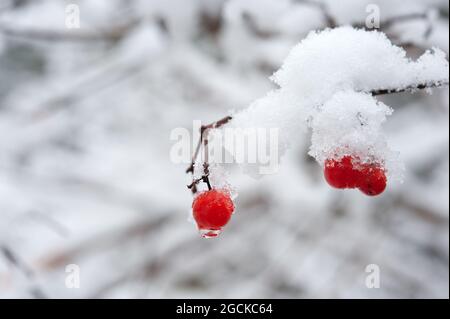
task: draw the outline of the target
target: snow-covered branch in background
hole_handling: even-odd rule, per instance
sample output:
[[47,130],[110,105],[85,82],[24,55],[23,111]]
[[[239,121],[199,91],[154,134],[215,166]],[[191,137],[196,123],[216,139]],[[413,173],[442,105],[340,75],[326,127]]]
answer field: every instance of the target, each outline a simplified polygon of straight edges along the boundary
[[[225,121],[221,120],[207,128],[212,129],[224,126],[241,130],[244,135],[254,128],[280,128],[279,151],[282,155],[301,132],[306,132],[308,128],[312,130],[312,141],[309,154],[324,168],[327,180],[332,186],[340,188],[358,188],[368,195],[377,195],[383,191],[388,180],[402,180],[403,165],[397,153],[389,147],[386,136],[382,133],[382,125],[394,110],[374,97],[383,94],[421,89],[429,89],[448,84],[449,68],[445,53],[438,49],[428,51],[415,61],[408,58],[404,49],[396,46],[381,32],[360,30],[349,27],[342,27],[318,32],[313,32],[292,50],[279,71],[273,75],[272,79],[279,87],[253,103],[247,108],[234,114]],[[209,185],[208,172],[193,182],[205,181]],[[200,145],[205,135],[201,134]],[[353,180],[347,180],[350,173]],[[208,163],[204,162],[204,167],[208,167]],[[188,171],[193,172],[192,165]]]

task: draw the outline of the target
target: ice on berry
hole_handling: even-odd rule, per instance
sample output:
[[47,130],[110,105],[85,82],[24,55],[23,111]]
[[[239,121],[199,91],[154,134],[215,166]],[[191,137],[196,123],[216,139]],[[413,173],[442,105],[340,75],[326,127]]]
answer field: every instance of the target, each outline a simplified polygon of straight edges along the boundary
[[238,194],[236,188],[229,182],[229,178],[227,170],[223,166],[216,164],[212,164],[210,168],[210,172],[209,179],[211,184],[213,188],[222,190],[223,191],[230,195],[231,199],[233,200],[237,198]]
[[213,189],[201,193],[195,198],[192,206],[193,212],[193,216],[200,232],[203,237],[208,238],[217,237],[223,228],[229,221],[234,210],[234,204],[230,196],[227,192],[222,190]]

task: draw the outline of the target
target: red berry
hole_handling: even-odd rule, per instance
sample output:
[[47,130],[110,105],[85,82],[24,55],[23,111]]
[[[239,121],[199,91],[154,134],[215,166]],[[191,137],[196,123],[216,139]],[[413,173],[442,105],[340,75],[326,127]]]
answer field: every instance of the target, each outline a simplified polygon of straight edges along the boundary
[[353,188],[357,187],[360,177],[360,171],[354,167],[354,160],[352,156],[344,156],[341,160],[336,160],[332,159],[325,162],[324,175],[326,180],[330,186],[341,189],[349,188]]
[[214,237],[218,235],[223,227],[228,223],[234,210],[234,204],[229,194],[224,191],[214,189],[212,190],[206,191],[200,194],[195,198],[192,206],[193,208],[193,216],[198,226],[204,237]]
[[365,194],[369,196],[375,196],[380,194],[386,189],[387,179],[384,170],[380,166],[373,164],[366,164],[361,171],[361,178],[359,182],[359,190]]

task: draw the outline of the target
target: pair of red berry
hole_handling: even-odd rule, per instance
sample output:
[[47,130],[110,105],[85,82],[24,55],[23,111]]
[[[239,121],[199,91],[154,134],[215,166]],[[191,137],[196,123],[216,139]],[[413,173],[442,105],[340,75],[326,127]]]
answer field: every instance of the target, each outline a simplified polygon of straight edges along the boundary
[[338,189],[357,188],[366,195],[373,196],[381,194],[386,188],[387,180],[384,169],[378,164],[361,163],[355,158],[351,156],[345,156],[339,160],[330,159],[325,162],[324,174],[325,178],[329,185]]
[[212,189],[201,193],[195,198],[192,206],[193,210],[193,216],[196,222],[201,235],[206,238],[217,237],[220,233],[222,229],[229,221],[234,210],[234,204],[229,193],[223,190]]
[[[330,185],[336,188],[342,189],[351,188],[357,188],[368,196],[375,196],[380,194],[386,189],[387,179],[384,170],[380,165],[374,164],[362,163],[352,156],[345,156],[339,160],[330,159],[326,161],[324,172],[325,178]],[[234,210],[234,204],[229,193],[223,190],[213,189],[201,193],[194,199],[192,207],[193,209],[193,216],[203,237],[209,238],[218,236],[224,227],[229,221]]]

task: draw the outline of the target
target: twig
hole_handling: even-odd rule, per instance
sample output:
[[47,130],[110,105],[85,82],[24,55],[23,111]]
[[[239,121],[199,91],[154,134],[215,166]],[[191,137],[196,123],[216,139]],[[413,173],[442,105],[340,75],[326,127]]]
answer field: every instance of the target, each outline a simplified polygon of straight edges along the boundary
[[51,253],[50,255],[43,256],[38,262],[39,268],[46,271],[57,269],[63,266],[89,256],[109,249],[112,247],[116,247],[123,245],[140,237],[149,236],[157,230],[162,228],[170,222],[171,218],[172,212],[164,212],[157,216],[147,220],[145,219],[137,221],[118,230],[109,230],[86,239],[74,246],[63,251]]
[[202,10],[200,13],[199,18],[201,29],[208,34],[214,37],[218,36],[223,28],[224,24],[223,10],[224,4],[221,4],[219,10],[216,12],[211,12],[207,10]]
[[296,0],[297,3],[301,3],[317,7],[322,13],[325,19],[326,25],[329,28],[334,28],[338,26],[336,19],[331,15],[327,7],[326,3],[322,2],[307,0]]
[[138,24],[138,21],[132,21],[123,25],[114,27],[108,30],[96,31],[97,30],[87,31],[78,31],[80,30],[64,31],[39,29],[12,28],[12,27],[0,24],[0,31],[3,35],[33,40],[50,41],[84,42],[88,41],[118,41],[129,32],[132,28]]
[[203,132],[204,134],[203,125],[200,129],[200,137],[198,142],[190,164],[186,171],[186,173],[194,173],[195,162],[197,158],[202,144],[203,138]]
[[0,245],[0,251],[6,260],[12,265],[16,268],[20,270],[27,278],[32,278],[34,277],[34,273],[29,266],[22,261],[12,250],[7,247],[2,245],[1,247]]
[[211,190],[212,188],[209,179],[209,172],[210,174],[209,167],[209,154],[208,148],[209,140],[208,142],[207,132],[209,131],[205,131],[205,137],[203,142],[204,148],[204,154],[203,173],[203,179],[206,184],[208,188],[208,190]]
[[322,12],[322,13],[324,16],[326,23],[327,27],[332,28],[334,28],[338,26],[336,19],[331,15],[325,3],[318,3],[318,6]]
[[[426,29],[423,35],[423,40],[428,40],[433,30],[433,24],[427,12],[421,13],[414,13],[396,16],[390,18],[382,21],[378,29],[384,32],[388,32],[388,30],[394,26],[399,23],[412,21],[417,20],[425,20],[428,24]],[[417,43],[409,42],[403,43],[397,43],[395,44],[402,47],[405,49],[409,48],[422,49]],[[356,28],[362,28],[371,30],[376,28],[369,28],[363,23],[357,23],[352,26]]]
[[133,77],[146,70],[141,64],[134,64],[129,66],[123,67],[120,64],[116,63],[106,69],[102,70],[92,76],[81,83],[74,86],[70,89],[60,95],[51,98],[37,107],[29,116],[31,120],[36,121],[43,120],[59,111],[67,109],[72,106],[100,93]]
[[377,29],[384,30],[388,29],[394,25],[398,23],[427,18],[427,14],[425,13],[412,13],[410,14],[401,15],[397,16],[394,16],[381,22],[379,27],[378,28],[372,27],[374,28],[367,28],[366,24],[365,22],[357,23],[352,24],[352,26],[356,28],[373,29]]
[[194,194],[196,191],[196,185],[202,181],[203,181],[203,175],[202,177],[195,179],[193,179],[192,183],[190,185],[186,186],[193,191]]
[[264,39],[271,38],[277,35],[279,34],[276,32],[265,30],[259,27],[255,20],[249,13],[245,12],[242,15],[242,17],[243,21],[247,28],[256,36]]
[[410,13],[412,14],[407,14],[399,16],[392,17],[388,19],[385,20],[382,24],[381,28],[386,29],[392,27],[394,24],[413,20],[423,19],[427,19],[428,16],[427,13]]
[[202,125],[200,129],[200,137],[198,142],[190,164],[185,173],[191,173],[194,177],[195,164],[199,154],[202,145],[204,146],[205,156],[203,166],[204,171],[202,177],[195,179],[193,176],[193,180],[191,184],[187,186],[191,190],[193,194],[197,193],[197,184],[203,181],[208,187],[208,189],[211,189],[209,178],[208,148],[208,144],[207,131],[211,129],[219,128],[223,126],[229,122],[232,118],[231,116],[227,116],[208,125]]
[[439,81],[430,83],[425,83],[410,85],[406,86],[402,88],[392,88],[380,89],[372,90],[370,93],[374,96],[399,93],[406,92],[414,92],[418,90],[437,88],[450,85],[448,81]]
[[[275,31],[264,30],[260,27],[258,25],[254,18],[248,13],[244,12],[242,16],[243,21],[248,29],[256,36],[263,39],[275,37],[280,35],[279,32]],[[319,9],[324,17],[326,26],[328,28],[334,28],[338,26],[336,19],[331,15],[325,3],[308,0],[297,0],[298,3],[302,3],[304,4],[313,6]]]
[[9,263],[18,270],[31,282],[33,286],[30,289],[30,293],[34,298],[41,299],[46,299],[47,297],[43,290],[35,283],[33,285],[33,281],[35,281],[35,274],[32,268],[15,254],[10,248],[4,245],[0,245],[0,252]]

